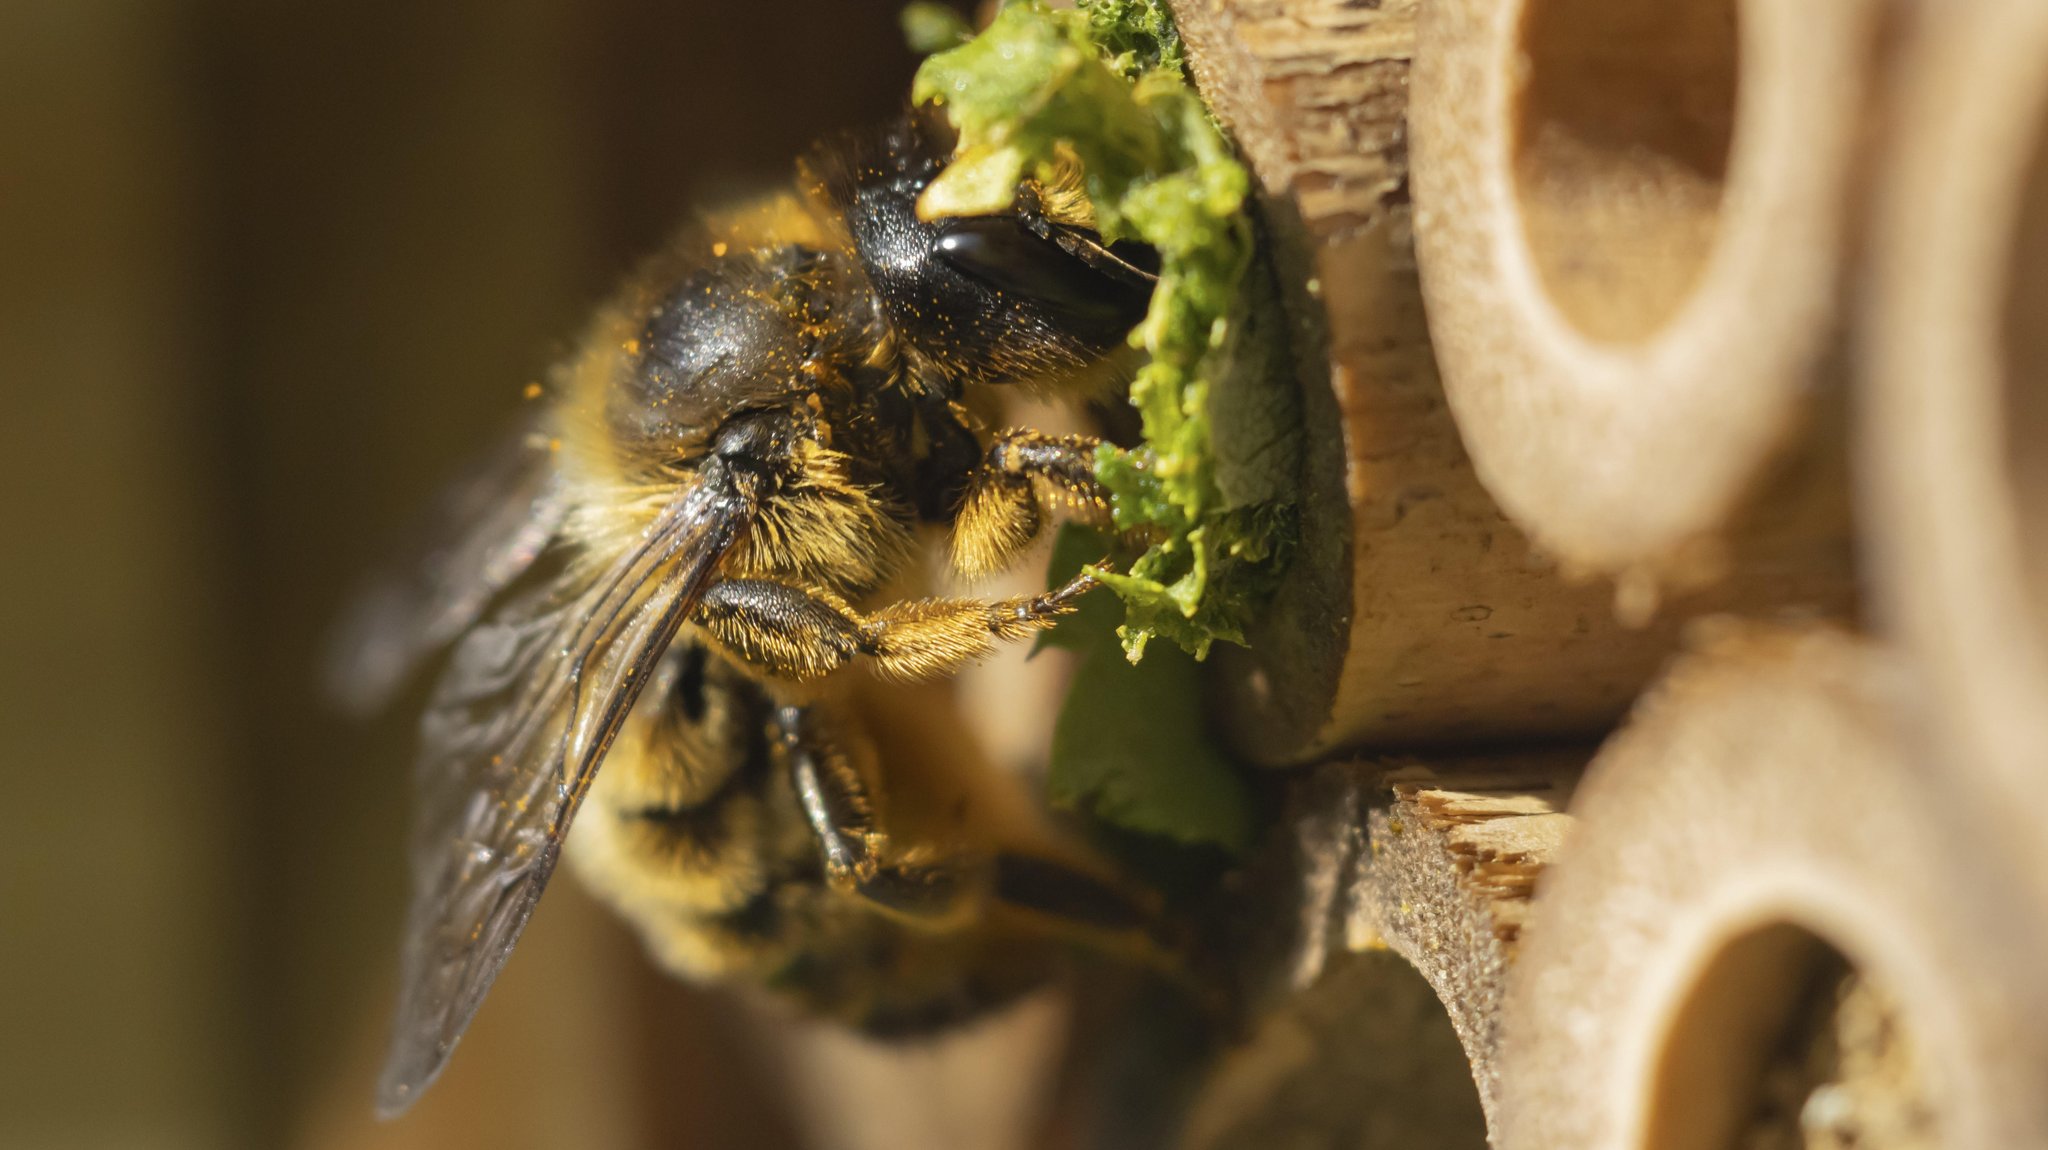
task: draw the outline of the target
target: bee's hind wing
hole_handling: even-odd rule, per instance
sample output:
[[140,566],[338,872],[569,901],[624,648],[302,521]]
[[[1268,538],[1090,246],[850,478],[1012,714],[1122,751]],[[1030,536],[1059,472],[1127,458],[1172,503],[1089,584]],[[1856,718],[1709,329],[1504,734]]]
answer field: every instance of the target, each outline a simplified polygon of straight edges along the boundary
[[449,483],[413,530],[398,555],[361,588],[330,639],[323,675],[327,695],[350,713],[367,714],[382,706],[410,677],[425,657],[449,643],[479,618],[492,599],[524,574],[557,534],[568,508],[544,429],[528,419]]
[[713,577],[720,560],[750,522],[751,508],[722,478],[701,473],[648,529],[643,544],[600,571],[577,565],[551,583],[505,597],[459,640],[425,717],[411,860],[414,878],[394,1035],[378,1090],[378,1112],[388,1118],[406,1110],[439,1073],[519,937],[556,864],[562,839],[595,772],[667,647]]

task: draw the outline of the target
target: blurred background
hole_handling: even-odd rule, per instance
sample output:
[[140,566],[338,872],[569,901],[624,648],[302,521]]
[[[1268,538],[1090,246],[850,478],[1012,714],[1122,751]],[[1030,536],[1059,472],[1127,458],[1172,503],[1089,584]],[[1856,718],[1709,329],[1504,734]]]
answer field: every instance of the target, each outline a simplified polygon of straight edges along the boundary
[[58,1149],[317,1146],[771,1146],[790,1142],[794,1122],[762,1089],[755,1056],[727,1056],[734,1009],[676,987],[649,971],[622,930],[561,883],[446,1081],[405,1125],[375,1128],[367,1117],[404,894],[401,852],[411,725],[404,712],[365,730],[324,712],[314,689],[316,650],[348,587],[444,476],[506,417],[612,282],[698,202],[784,178],[795,155],[823,132],[888,116],[902,100],[915,62],[900,40],[894,0],[397,2],[382,0],[3,0],[0,14],[0,487],[7,492],[0,654],[9,832],[0,838],[0,1147]]

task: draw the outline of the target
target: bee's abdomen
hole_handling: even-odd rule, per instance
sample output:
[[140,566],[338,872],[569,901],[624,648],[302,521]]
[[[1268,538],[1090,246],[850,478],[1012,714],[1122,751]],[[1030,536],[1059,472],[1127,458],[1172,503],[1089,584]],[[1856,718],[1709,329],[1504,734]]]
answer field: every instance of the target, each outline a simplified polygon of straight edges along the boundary
[[1041,983],[1053,965],[1034,943],[993,939],[977,930],[934,932],[907,926],[827,884],[813,844],[801,830],[759,833],[800,819],[794,801],[765,779],[758,789],[724,791],[714,800],[685,811],[636,813],[614,866],[579,869],[640,932],[654,957],[675,974],[695,982],[748,982],[764,988],[809,1015],[832,1019],[877,1037],[910,1037],[955,1025],[1013,1000]]
[[631,727],[614,748],[594,785],[565,857],[591,887],[646,930],[653,924],[731,913],[752,903],[789,875],[799,844],[774,795],[759,687],[687,635],[673,646]]
[[686,635],[666,662],[632,738],[616,746],[594,788],[565,857],[583,880],[634,925],[659,963],[692,982],[754,982],[813,1016],[830,1018],[877,1037],[910,1037],[956,1024],[1013,1000],[1039,984],[1054,964],[1042,946],[1028,940],[994,938],[982,930],[930,931],[907,926],[826,883],[817,842],[769,743],[764,688]]

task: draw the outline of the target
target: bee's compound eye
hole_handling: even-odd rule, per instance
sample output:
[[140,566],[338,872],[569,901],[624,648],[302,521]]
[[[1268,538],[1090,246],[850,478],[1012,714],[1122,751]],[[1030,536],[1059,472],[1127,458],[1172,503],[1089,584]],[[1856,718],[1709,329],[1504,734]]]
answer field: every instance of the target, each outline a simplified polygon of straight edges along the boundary
[[1131,314],[1134,294],[1139,316],[1150,287],[1137,288],[1109,277],[1061,247],[1055,240],[1035,234],[1021,219],[1010,216],[952,218],[940,224],[933,252],[949,265],[1003,292],[1026,297],[1078,316],[1110,318]]

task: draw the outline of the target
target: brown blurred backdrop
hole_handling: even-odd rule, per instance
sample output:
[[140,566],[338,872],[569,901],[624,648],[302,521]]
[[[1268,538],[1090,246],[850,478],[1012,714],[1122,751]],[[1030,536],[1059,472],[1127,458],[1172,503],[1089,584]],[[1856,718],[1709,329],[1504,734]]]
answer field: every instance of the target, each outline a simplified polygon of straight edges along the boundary
[[323,712],[314,692],[315,649],[347,586],[447,470],[504,418],[614,278],[702,198],[783,177],[794,154],[821,132],[885,116],[901,101],[914,63],[896,32],[894,0],[534,0],[511,4],[481,0],[0,0],[0,490],[7,492],[0,588],[0,714],[9,802],[0,819],[0,1147],[106,1147],[775,1145],[789,1134],[741,1059],[719,1056],[728,1011],[649,975],[617,927],[572,894],[553,897],[456,1068],[411,1124],[374,1131],[365,1119],[403,893],[400,846],[410,730],[402,716],[359,730]]

